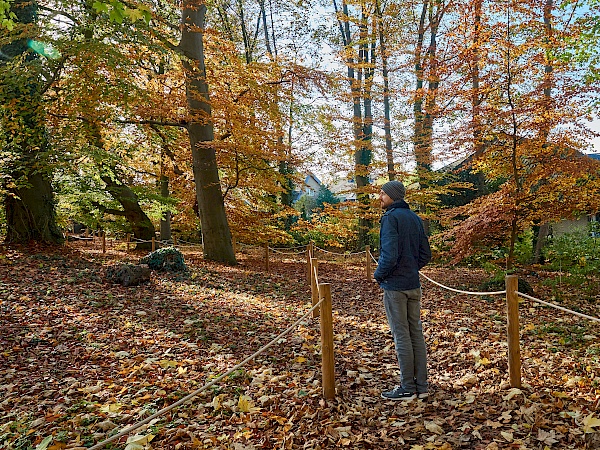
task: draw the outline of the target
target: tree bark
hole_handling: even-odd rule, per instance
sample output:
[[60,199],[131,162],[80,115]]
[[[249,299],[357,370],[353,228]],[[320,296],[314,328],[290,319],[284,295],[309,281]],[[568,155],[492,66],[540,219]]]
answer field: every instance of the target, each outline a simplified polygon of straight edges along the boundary
[[[160,240],[171,240],[171,212],[172,211],[168,210],[163,212],[160,223]],[[160,178],[161,194],[162,198],[169,199],[169,177],[163,174]]]
[[[155,235],[154,227],[151,221],[139,205],[139,201],[137,195],[126,185],[117,179],[114,168],[112,171],[114,176],[104,175],[101,176],[102,181],[106,184],[106,189],[111,196],[123,207],[123,215],[130,225],[135,238],[144,241],[150,241]],[[136,248],[141,249],[151,249],[151,242],[141,242],[136,244]]]
[[382,60],[382,74],[384,85],[383,93],[384,115],[384,127],[385,145],[387,168],[388,178],[390,181],[396,179],[396,174],[391,133],[390,91],[389,84],[389,79],[388,58],[387,49],[385,43],[385,38],[383,16],[380,3],[376,0],[376,6],[378,25],[380,52]]
[[[333,3],[338,16],[338,24],[344,47],[347,56],[345,62],[347,69],[347,77],[350,84],[353,104],[353,133],[355,149],[354,155],[355,177],[357,192],[357,199],[364,208],[371,202],[366,189],[369,184],[369,174],[372,157],[371,141],[372,137],[372,118],[370,92],[374,70],[372,66],[373,60],[369,61],[369,47],[367,42],[372,42],[370,57],[374,60],[374,47],[373,36],[368,34],[368,25],[364,9],[363,14],[359,22],[359,29],[361,40],[358,49],[357,65],[352,56],[352,37],[350,29],[349,11],[346,1],[342,0],[342,13],[340,17],[336,0]],[[371,221],[367,219],[361,214],[359,218],[358,231],[358,244],[360,248],[368,244],[368,232],[371,227]]]
[[229,264],[236,264],[229,227],[225,211],[216,158],[216,152],[213,144],[214,135],[204,57],[203,35],[206,7],[203,0],[184,0],[182,12],[182,34],[179,46],[184,56],[184,64],[186,71],[186,93],[189,112],[191,117],[188,129],[191,147],[198,205],[202,229],[204,258]]
[[[0,104],[2,104],[2,122],[9,125],[4,130],[12,130],[4,144],[6,149],[12,149],[13,162],[4,168],[10,176],[4,185],[7,193],[4,200],[7,224],[6,243],[26,243],[30,241],[36,241],[48,244],[59,244],[63,242],[63,236],[56,223],[56,219],[53,189],[51,183],[51,173],[43,159],[47,157],[48,146],[44,121],[45,114],[41,101],[39,71],[36,66],[39,62],[37,56],[31,54],[26,57],[24,64],[30,66],[30,70],[24,70],[20,85],[2,80],[0,84]],[[18,0],[12,4],[11,12],[15,13],[17,22],[21,24],[34,24],[38,5],[34,2]],[[27,50],[27,38],[20,38],[2,47],[2,56],[8,62],[0,64],[12,64],[11,59],[23,55]]]

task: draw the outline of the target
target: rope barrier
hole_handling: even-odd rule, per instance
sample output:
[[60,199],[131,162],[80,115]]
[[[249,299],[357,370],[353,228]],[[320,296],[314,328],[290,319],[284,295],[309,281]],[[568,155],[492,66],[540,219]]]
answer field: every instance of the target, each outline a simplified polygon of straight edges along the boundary
[[365,253],[365,251],[346,253],[341,253],[333,252],[314,246],[314,249],[317,250],[334,255],[339,256],[347,257],[356,255],[360,255]]
[[270,250],[274,253],[286,255],[301,255],[305,252],[304,251],[300,251],[294,252],[295,251],[289,252],[281,251],[280,249],[269,247]]
[[207,384],[189,394],[168,407],[164,408],[143,420],[134,424],[115,435],[89,448],[88,450],[97,450],[102,448],[106,445],[124,436],[148,423],[154,419],[183,404],[195,397],[205,390],[211,387],[265,351],[280,340],[284,336],[290,332],[322,303],[324,299],[321,299],[318,303],[314,305],[299,319],[287,329],[282,332],[267,344],[250,356],[226,372]]
[[497,295],[506,294],[506,290],[501,291],[487,292],[480,292],[464,291],[448,287],[433,280],[422,273],[419,274],[429,281],[441,287],[454,292],[471,295],[477,295],[481,296],[486,295]]
[[378,264],[378,262],[370,251],[369,250],[369,254],[371,258],[375,264]]
[[598,318],[573,311],[563,307],[541,300],[523,293],[517,291],[517,295],[530,300],[540,303],[544,305],[549,306],[562,311],[567,312],[580,317],[595,321],[600,322],[600,318]]

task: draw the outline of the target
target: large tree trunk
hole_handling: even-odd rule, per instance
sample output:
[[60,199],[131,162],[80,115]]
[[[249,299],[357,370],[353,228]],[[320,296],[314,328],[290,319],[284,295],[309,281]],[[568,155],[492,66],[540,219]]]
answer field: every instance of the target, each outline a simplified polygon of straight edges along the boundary
[[27,180],[30,186],[9,190],[9,194],[5,200],[7,227],[6,243],[26,243],[30,241],[35,241],[50,244],[63,243],[63,235],[56,224],[53,193],[52,187],[47,176],[41,173],[28,175]]
[[[11,126],[2,126],[8,135],[4,148],[12,150],[13,163],[5,167],[9,176],[4,186],[7,192],[4,202],[6,212],[7,230],[6,241],[12,243],[25,243],[33,240],[50,244],[62,243],[63,237],[56,223],[54,199],[48,166],[44,161],[48,148],[44,120],[45,115],[41,102],[39,70],[35,67],[38,63],[38,57],[30,54],[23,63],[31,67],[27,70],[22,70],[24,77],[18,80],[19,86],[12,80],[0,80],[0,103],[2,107],[2,122]],[[18,0],[13,3],[11,10],[16,16],[16,21],[20,24],[34,24],[38,5],[34,2]],[[7,62],[2,64],[12,64],[12,59],[20,56],[27,51],[27,38],[20,38],[2,47],[2,56]]]
[[184,62],[186,70],[186,94],[191,118],[188,128],[192,154],[197,197],[202,229],[204,258],[229,264],[236,264],[229,226],[227,220],[219,177],[215,149],[213,145],[214,136],[204,58],[203,33],[206,6],[202,0],[184,0],[182,12],[182,33],[180,47],[184,55]]
[[[345,60],[347,71],[347,76],[350,86],[353,103],[353,133],[355,149],[354,155],[355,177],[357,192],[357,198],[363,208],[367,208],[370,202],[368,189],[370,166],[372,158],[371,140],[372,136],[372,120],[370,91],[368,95],[364,91],[369,90],[372,82],[373,68],[369,68],[369,48],[366,39],[372,39],[373,35],[368,35],[368,26],[364,14],[360,21],[360,34],[362,39],[358,49],[358,64],[356,64],[353,57],[353,42],[350,27],[349,9],[345,0],[342,1],[342,8],[341,15],[335,0],[333,4],[338,16],[338,24],[344,47],[344,51],[347,56]],[[360,249],[368,244],[368,233],[372,222],[366,218],[364,214],[360,214],[358,226],[358,244]],[[366,76],[363,84],[363,72]]]

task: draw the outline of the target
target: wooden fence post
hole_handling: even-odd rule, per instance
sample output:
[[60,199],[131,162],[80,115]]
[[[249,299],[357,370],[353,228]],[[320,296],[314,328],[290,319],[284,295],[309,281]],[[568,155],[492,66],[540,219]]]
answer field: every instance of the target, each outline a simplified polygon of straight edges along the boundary
[[508,362],[510,385],[517,388],[521,388],[521,371],[520,350],[518,298],[517,292],[518,290],[518,277],[515,275],[507,275],[505,279],[507,307],[507,332],[508,354]]
[[237,252],[237,245],[235,236],[233,236],[231,237],[232,241],[232,245],[234,256]]
[[320,298],[323,299],[320,309],[321,342],[322,360],[322,373],[323,395],[325,399],[331,399],[335,398],[335,368],[333,342],[333,331],[332,306],[330,284],[324,283],[318,285]]
[[371,262],[370,245],[366,245],[365,247],[366,257],[366,273],[367,281],[370,281],[372,277],[372,267]]
[[311,259],[313,256],[314,251],[313,250],[313,244],[311,240],[307,245],[306,254],[307,261],[306,268],[307,283],[310,285],[311,284],[312,276],[312,272]]
[[130,250],[130,233],[127,233],[126,238],[127,248],[127,252],[131,251]]
[[267,242],[265,245],[265,268],[266,272],[269,272],[269,246]]
[[[311,271],[311,290],[312,306],[316,305],[319,301],[319,287],[317,278],[318,274],[318,261],[315,257],[310,259]],[[319,317],[319,306],[313,310],[313,318]]]
[[173,236],[173,245],[176,249],[177,245],[177,237],[175,236]]
[[150,251],[154,252],[156,250],[156,246],[155,237],[152,237],[152,250]]
[[105,254],[106,252],[106,231],[102,232],[102,253]]

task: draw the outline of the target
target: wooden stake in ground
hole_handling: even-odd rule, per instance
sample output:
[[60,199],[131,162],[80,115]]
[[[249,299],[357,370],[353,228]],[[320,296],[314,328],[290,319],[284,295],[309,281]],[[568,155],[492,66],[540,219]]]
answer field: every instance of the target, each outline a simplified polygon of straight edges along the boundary
[[267,242],[265,245],[265,268],[266,272],[269,272],[269,246]]
[[102,253],[105,254],[106,252],[106,232],[102,232]]
[[311,259],[313,256],[313,245],[312,241],[307,244],[306,253],[306,260],[307,258],[306,267],[306,274],[307,282],[310,286],[311,284],[312,274]]
[[332,306],[330,284],[324,283],[319,285],[319,296],[323,301],[320,307],[321,342],[322,356],[322,375],[323,395],[325,399],[331,399],[335,398],[335,367],[333,347],[333,333]]
[[508,354],[508,363],[510,383],[511,387],[521,388],[521,373],[519,323],[518,298],[517,292],[518,290],[518,277],[514,275],[509,275],[505,277],[507,308],[507,332]]
[[366,273],[367,281],[370,281],[372,277],[372,270],[371,259],[370,246],[366,244],[365,248],[366,258]]
[[[311,290],[312,306],[316,305],[319,301],[318,273],[318,261],[315,257],[310,259],[311,273]],[[320,316],[319,307],[318,307],[313,310],[313,318],[316,318]]]

